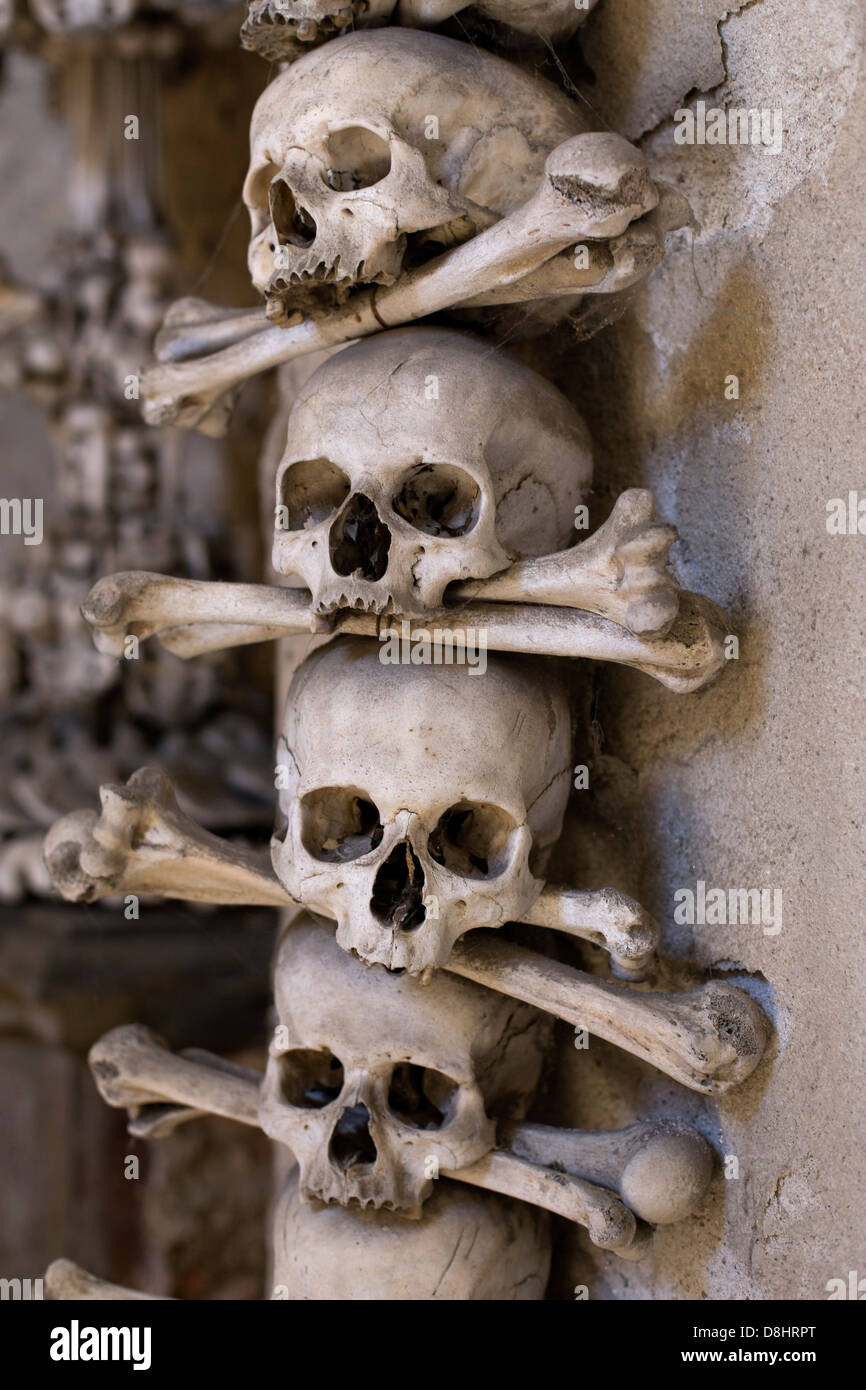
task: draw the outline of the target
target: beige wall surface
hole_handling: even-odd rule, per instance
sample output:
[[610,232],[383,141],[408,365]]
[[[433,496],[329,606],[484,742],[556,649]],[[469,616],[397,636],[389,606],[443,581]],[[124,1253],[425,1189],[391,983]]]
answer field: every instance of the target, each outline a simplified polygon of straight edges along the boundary
[[[559,1268],[559,1297],[583,1281],[593,1297],[826,1298],[828,1280],[866,1274],[866,1194],[863,1117],[864,648],[866,535],[829,535],[827,502],[866,488],[864,424],[864,97],[860,6],[853,0],[759,0],[730,10],[709,0],[604,0],[590,20],[583,45],[596,82],[587,89],[598,112],[645,148],[654,172],[688,195],[701,230],[682,237],[627,316],[575,352],[565,384],[591,424],[600,488],[652,487],[662,516],[680,529],[675,565],[683,584],[722,603],[739,638],[739,656],[708,691],[681,699],[632,672],[603,672],[595,705],[605,741],[596,763],[594,809],[605,812],[617,850],[634,873],[637,890],[663,925],[666,948],[682,962],[735,979],[765,1003],[777,1026],[776,1042],[755,1077],[716,1107],[692,1101],[602,1045],[566,1058],[567,1117],[587,1125],[620,1123],[657,1111],[695,1115],[719,1153],[737,1159],[739,1177],[718,1179],[699,1217],[659,1235],[653,1260],[636,1266],[576,1255]],[[711,887],[780,890],[783,925],[676,925],[674,893],[700,881]],[[677,144],[674,114],[704,106],[780,111],[781,148]],[[725,399],[725,381],[739,378],[739,399]]]

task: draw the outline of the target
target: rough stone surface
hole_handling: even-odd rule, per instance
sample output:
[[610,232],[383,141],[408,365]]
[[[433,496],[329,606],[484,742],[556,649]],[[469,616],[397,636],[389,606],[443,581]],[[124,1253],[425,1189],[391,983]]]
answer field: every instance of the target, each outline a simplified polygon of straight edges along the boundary
[[[864,1155],[860,1067],[864,1029],[862,970],[862,759],[863,537],[828,535],[826,503],[862,486],[863,110],[857,6],[844,0],[791,7],[777,0],[747,5],[715,26],[713,6],[604,1],[585,29],[597,97],[631,137],[642,132],[653,172],[687,192],[703,230],[693,244],[685,235],[628,315],[570,358],[571,399],[589,421],[605,495],[597,497],[599,519],[620,487],[646,485],[683,538],[675,565],[684,584],[724,604],[740,639],[740,657],[711,689],[681,700],[633,673],[609,669],[598,676],[590,782],[592,811],[606,813],[611,832],[575,835],[575,854],[598,872],[623,858],[619,879],[660,918],[667,950],[680,960],[737,981],[762,1000],[775,1019],[778,1042],[753,1078],[719,1105],[705,1107],[601,1043],[582,1053],[563,1045],[561,1120],[600,1127],[657,1112],[693,1115],[721,1154],[737,1156],[740,1178],[718,1176],[699,1216],[659,1234],[654,1258],[634,1267],[560,1248],[553,1293],[566,1299],[581,1281],[595,1298],[824,1299],[827,1281],[863,1267]],[[702,95],[708,105],[780,108],[785,122],[782,150],[676,145],[672,112]],[[764,936],[761,926],[676,926],[673,893],[702,879],[710,886],[781,889],[783,930]],[[637,13],[650,16],[660,51],[651,54],[628,24]],[[739,376],[739,400],[724,399],[727,375]]]

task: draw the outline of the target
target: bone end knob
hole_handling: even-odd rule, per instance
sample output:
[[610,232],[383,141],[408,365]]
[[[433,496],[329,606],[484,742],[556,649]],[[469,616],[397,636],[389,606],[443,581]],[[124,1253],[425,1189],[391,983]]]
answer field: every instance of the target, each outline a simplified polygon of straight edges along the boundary
[[60,1257],[49,1265],[44,1276],[44,1288],[47,1299],[51,1301],[170,1301],[158,1295],[152,1295],[106,1281],[92,1274],[72,1261]]
[[713,982],[702,989],[701,1011],[709,1028],[708,1036],[716,1046],[718,1057],[715,1069],[711,1074],[715,1082],[715,1090],[720,1093],[742,1083],[754,1071],[761,1061],[770,1038],[770,1025],[761,1008],[751,996],[739,987],[722,982]]
[[713,1152],[706,1140],[695,1132],[663,1132],[654,1136],[630,1158],[623,1171],[620,1183],[621,1196],[628,1207],[644,1221],[653,1226],[672,1224],[689,1216],[700,1204],[707,1192],[713,1171]]
[[[155,1053],[169,1053],[166,1044],[144,1025],[120,1025],[101,1037],[92,1046],[88,1055],[88,1063],[101,1095],[107,1104],[119,1108],[127,1108],[149,1103],[155,1099],[152,1085],[148,1084],[148,1063]],[[140,1076],[143,1084],[135,1084]]]
[[600,1248],[618,1252],[629,1247],[635,1239],[637,1225],[633,1213],[619,1202],[611,1201],[609,1205],[591,1211],[587,1228],[592,1243]]
[[43,859],[54,886],[67,901],[78,902],[90,902],[99,895],[92,875],[86,871],[80,860],[85,847],[93,843],[93,830],[99,818],[95,812],[86,809],[69,813],[55,822],[46,834],[43,844]]
[[82,606],[82,613],[86,621],[93,626],[112,626],[121,620],[125,606],[125,594],[122,584],[118,582],[119,576],[109,575],[97,581],[91,589]]
[[573,137],[559,145],[546,159],[545,172],[554,190],[570,205],[584,206],[592,212],[592,237],[619,236],[630,223],[651,211],[658,204],[658,193],[652,180],[643,154],[622,137],[612,132],[594,132]]
[[125,636],[135,598],[146,588],[151,577],[148,573],[125,572],[102,577],[91,589],[81,607],[81,615],[92,631],[94,644],[101,653],[115,657],[122,657]]

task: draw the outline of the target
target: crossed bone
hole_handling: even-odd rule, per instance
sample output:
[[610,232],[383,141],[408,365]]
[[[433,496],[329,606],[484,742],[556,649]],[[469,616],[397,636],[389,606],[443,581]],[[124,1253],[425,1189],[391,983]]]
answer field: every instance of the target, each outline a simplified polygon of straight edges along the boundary
[[[592,133],[570,137],[548,155],[539,187],[526,203],[467,241],[403,276],[393,286],[359,289],[341,306],[305,317],[296,312],[278,327],[269,322],[268,311],[225,311],[194,298],[172,305],[157,341],[157,363],[144,373],[141,384],[144,417],[151,424],[174,424],[214,435],[223,434],[239,387],[248,377],[299,356],[323,350],[454,307],[471,308],[586,292],[611,294],[639,281],[660,261],[665,231],[683,225],[690,217],[683,199],[671,190],[653,183],[641,153],[616,134]],[[586,242],[588,268],[579,267],[569,248]]]
[[[768,1037],[764,1015],[748,994],[727,982],[715,981],[674,993],[648,993],[597,978],[488,932],[477,931],[456,943],[445,969],[536,1007],[623,1048],[695,1091],[717,1095],[742,1082],[759,1063]],[[100,789],[102,812],[76,811],[56,822],[45,839],[45,860],[55,884],[65,898],[76,902],[140,892],[201,902],[298,907],[275,878],[267,860],[203,830],[178,808],[169,779],[156,769],[141,769],[125,786],[109,785]],[[548,885],[523,920],[595,942],[609,952],[613,968],[627,981],[644,979],[652,967],[659,935],[657,926],[636,902],[611,889],[589,893]]]
[[105,1280],[91,1273],[71,1260],[60,1258],[55,1260],[47,1267],[44,1278],[44,1292],[49,1301],[174,1301],[163,1296],[146,1293]]
[[459,643],[483,633],[489,649],[549,656],[596,659],[633,666],[681,694],[708,684],[724,663],[725,615],[706,597],[681,591],[665,566],[676,531],[654,519],[652,493],[632,488],[619,497],[609,518],[586,542],[554,555],[520,561],[496,576],[453,586],[455,606],[414,618],[350,610],[318,615],[306,589],[186,580],[139,570],[103,577],[90,592],[81,610],[100,651],[120,657],[126,637],[157,637],[168,650],[183,658],[293,634],[325,632],[376,637],[385,629],[429,637],[432,628]]
[[[501,1146],[463,1169],[441,1168],[439,1175],[541,1206],[586,1228],[593,1243],[627,1258],[640,1258],[646,1251],[652,1225],[666,1224],[686,1218],[704,1198],[712,1173],[712,1151],[695,1130],[678,1124],[647,1122],[609,1133],[577,1131],[532,1124],[512,1124],[501,1128]],[[257,1127],[261,1072],[238,1066],[197,1048],[173,1053],[163,1041],[142,1025],[127,1025],[112,1030],[93,1045],[88,1061],[103,1099],[110,1105],[131,1111],[129,1133],[140,1138],[159,1138],[171,1133],[178,1125],[209,1113]]]
[[[697,1131],[676,1122],[642,1122],[611,1132],[581,1131],[527,1123],[499,1125],[498,1140],[503,1147],[461,1170],[441,1170],[441,1176],[528,1201],[584,1226],[596,1246],[629,1260],[642,1258],[651,1245],[651,1227],[682,1220],[696,1210],[706,1194],[713,1170],[713,1151]],[[129,1132],[135,1137],[158,1138],[172,1133],[177,1126],[206,1114],[218,1114],[255,1127],[260,1073],[195,1048],[174,1054],[147,1029],[135,1025],[117,1029],[99,1040],[91,1052],[91,1065],[101,1093],[108,1103],[130,1111]],[[145,1300],[159,1297],[104,1281],[67,1259],[57,1259],[45,1274],[45,1296],[55,1300]]]

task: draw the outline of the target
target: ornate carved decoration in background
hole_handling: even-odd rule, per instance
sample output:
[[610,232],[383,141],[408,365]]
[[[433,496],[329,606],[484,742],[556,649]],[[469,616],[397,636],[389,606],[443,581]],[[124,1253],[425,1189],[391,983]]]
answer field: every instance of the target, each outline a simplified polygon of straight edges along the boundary
[[[40,7],[33,11],[48,33],[65,35],[62,45],[47,45],[59,98],[74,139],[68,182],[69,231],[54,249],[38,287],[4,283],[0,305],[3,386],[27,392],[47,413],[56,460],[56,494],[46,509],[46,540],[24,556],[0,593],[5,713],[3,804],[0,813],[0,899],[52,892],[41,854],[42,834],[59,812],[78,803],[99,766],[112,777],[126,777],[147,757],[167,758],[188,805],[210,825],[239,829],[268,824],[268,760],[260,726],[266,705],[251,698],[231,669],[204,662],[191,679],[154,651],[120,663],[94,651],[79,613],[82,592],[107,568],[152,563],[156,554],[184,574],[202,581],[241,573],[253,555],[249,536],[227,522],[225,501],[190,486],[190,469],[215,480],[226,469],[219,446],[194,451],[171,429],[150,429],[141,422],[137,386],[139,369],[167,305],[175,273],[173,251],[160,214],[161,174],[160,88],[184,41],[169,14],[154,26],[127,27],[128,7]],[[123,138],[129,109],[138,123],[135,141]],[[215,761],[229,777],[212,775]]]

